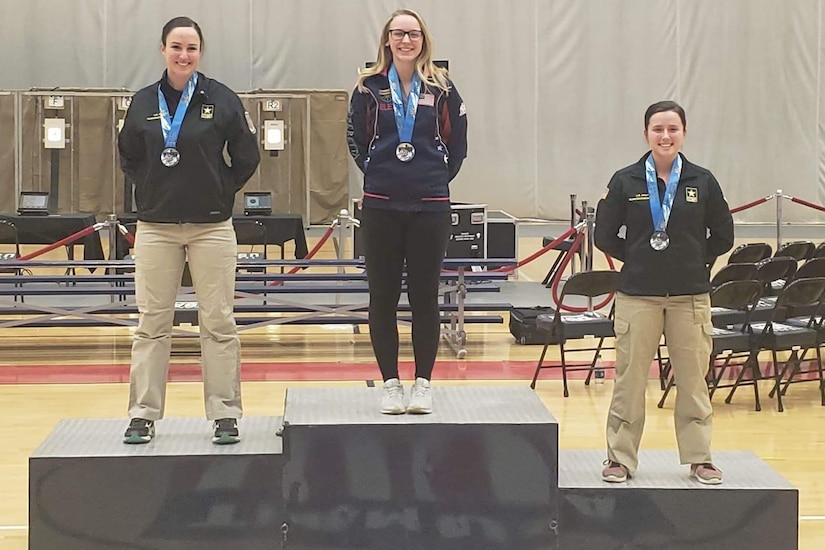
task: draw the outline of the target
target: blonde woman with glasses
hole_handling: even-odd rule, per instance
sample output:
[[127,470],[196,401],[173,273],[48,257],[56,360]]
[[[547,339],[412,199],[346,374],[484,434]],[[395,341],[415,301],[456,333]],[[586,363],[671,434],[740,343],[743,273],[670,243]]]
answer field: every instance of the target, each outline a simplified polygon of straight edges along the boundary
[[[349,117],[348,140],[352,156],[364,175],[363,206],[361,223],[370,295],[369,322],[371,342],[384,381],[381,408],[383,414],[426,414],[432,412],[430,381],[437,352],[440,333],[438,294],[440,272],[450,233],[451,217],[449,183],[457,174],[466,155],[467,118],[464,103],[445,69],[436,66],[433,60],[433,41],[421,16],[412,10],[402,9],[392,13],[380,32],[376,63],[361,73],[352,96]],[[407,404],[398,371],[398,351],[397,310],[405,267],[408,298],[412,312],[412,341],[415,358],[415,381]]]

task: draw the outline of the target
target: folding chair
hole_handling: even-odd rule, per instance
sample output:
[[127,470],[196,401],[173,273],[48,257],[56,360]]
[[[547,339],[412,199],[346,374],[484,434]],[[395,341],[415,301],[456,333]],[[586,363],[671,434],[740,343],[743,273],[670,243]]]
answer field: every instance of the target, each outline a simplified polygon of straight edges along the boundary
[[823,242],[816,246],[816,247],[812,253],[811,254],[810,259],[822,257],[825,257],[825,242]]
[[[753,368],[754,377],[759,377],[757,355],[751,347],[750,316],[762,293],[762,284],[756,280],[737,280],[725,282],[711,291],[712,320],[714,316],[713,311],[722,312],[732,311],[741,315],[741,320],[736,328],[721,327],[714,323],[711,351],[707,379],[711,398],[717,388],[728,387],[720,384],[729,367]],[[672,367],[668,366],[668,383],[658,405],[659,409],[663,407],[669,393],[676,382],[672,372]],[[754,393],[756,410],[760,410],[758,387],[754,384]]]
[[805,260],[811,257],[815,249],[814,245],[811,241],[804,240],[785,243],[779,246],[773,256],[776,257],[789,257],[794,258],[797,262]]
[[[243,262],[253,260],[263,260],[267,259],[267,243],[266,228],[263,223],[257,220],[233,219],[233,226],[236,234],[236,238],[239,245],[250,245],[250,252],[239,252],[237,258],[239,262]],[[267,268],[263,267],[253,267],[243,268],[244,271],[249,273],[256,272],[265,272]],[[256,252],[254,248],[258,244],[262,245],[262,252]]]
[[[810,308],[795,308],[788,312],[788,316],[782,323],[794,327],[813,328],[817,335],[816,349],[817,354],[816,369],[802,370],[801,365],[802,361],[790,363],[786,363],[781,376],[788,375],[781,389],[781,396],[785,395],[789,386],[793,383],[819,381],[821,406],[825,406],[825,379],[819,351],[825,343],[825,318],[822,314],[823,301],[820,301],[812,311],[803,311]],[[797,273],[802,272],[805,265],[814,261],[825,260],[825,258],[815,258],[808,261]],[[798,375],[807,375],[816,374],[818,378],[797,378]],[[787,372],[790,365],[791,371]],[[808,352],[804,350],[803,355]],[[825,294],[822,299],[825,301]]]
[[[796,279],[786,286],[777,297],[775,307],[770,318],[765,322],[754,322],[750,324],[752,331],[752,347],[756,350],[770,350],[772,357],[772,367],[774,371],[774,386],[769,396],[777,398],[778,412],[784,412],[781,383],[783,377],[804,362],[808,350],[815,349],[817,368],[821,371],[821,353],[818,345],[819,339],[815,319],[816,313],[812,314],[805,326],[794,326],[780,322],[786,311],[819,306],[825,294],[825,276],[815,278]],[[758,383],[758,378],[748,381],[742,381],[743,370],[731,389],[725,403],[729,403],[736,389],[741,385]],[[777,354],[781,351],[791,351],[787,360],[781,362]]]
[[756,278],[757,268],[755,261],[754,263],[730,263],[722,267],[714,276],[711,280],[711,288],[713,289],[727,282],[733,281],[752,280]]
[[[543,286],[550,287],[564,258],[569,252],[576,237],[575,233],[565,240],[557,244],[553,249],[559,252],[558,253],[553,264],[542,281]],[[556,237],[546,236],[542,240],[542,247],[545,247],[554,241]]]
[[[12,246],[12,251],[8,251],[0,252],[0,260],[15,261],[20,258],[20,246],[18,233],[16,225],[10,220],[0,218],[0,243],[8,244]],[[33,275],[29,269],[18,267],[0,267],[0,273],[12,274],[16,276],[29,275]],[[21,302],[24,302],[24,297],[22,293],[22,288],[23,284],[20,282],[15,282],[13,286],[16,288],[21,288],[21,292],[19,296]],[[14,294],[14,302],[18,301],[18,295]]]
[[[775,258],[789,258],[793,259],[798,267],[801,262],[808,259],[813,253],[815,248],[812,242],[808,241],[796,241],[782,244],[773,256]],[[790,279],[790,278],[777,279],[771,283],[771,288],[766,291],[766,295],[774,295],[779,292]]]
[[772,315],[771,311],[775,306],[776,296],[780,289],[784,288],[785,282],[791,279],[794,275],[797,269],[797,261],[791,257],[771,257],[763,260],[757,263],[757,270],[756,279],[763,283],[763,296],[760,302],[757,306],[753,319],[763,321],[768,319]]
[[731,252],[728,259],[728,263],[755,263],[772,256],[772,247],[766,243],[748,243],[739,246]]
[[[559,308],[552,314],[544,314],[537,317],[537,327],[545,337],[544,344],[530,387],[535,389],[537,378],[542,368],[559,368],[555,365],[543,365],[549,345],[558,345],[560,350],[562,374],[565,398],[569,396],[567,376],[567,372],[588,370],[588,374],[584,385],[589,385],[590,379],[596,367],[597,358],[602,350],[605,338],[613,337],[613,318],[614,308],[612,304],[607,316],[596,311],[581,313],[563,313],[560,308],[565,303],[565,299],[574,296],[592,299],[614,293],[618,283],[619,272],[605,270],[597,271],[581,272],[573,275],[564,283],[559,299]],[[565,345],[568,341],[586,338],[595,338],[599,341],[595,348],[578,348],[574,350],[566,350]],[[588,363],[567,364],[566,353],[594,351],[592,360]]]
[[[238,263],[267,259],[267,241],[266,228],[264,224],[258,220],[244,219],[233,219],[233,226],[236,233],[236,238],[239,245],[251,245],[249,252],[238,252],[237,257]],[[237,267],[236,272],[253,273],[266,273],[266,266],[245,266],[247,267]],[[260,244],[262,252],[255,252],[255,244]],[[267,292],[263,292],[263,303],[266,304]],[[262,283],[265,288],[267,287],[267,281],[263,279]]]
[[[757,263],[728,263],[719,270],[711,280],[711,291],[727,282],[754,280],[757,276]],[[725,326],[744,322],[745,316],[741,309],[712,306],[712,314],[715,320],[714,326]],[[663,342],[657,349],[657,359],[659,370],[660,389],[665,393],[660,401],[660,409],[663,404],[669,390],[671,373],[668,358],[662,354],[662,348],[667,346]]]

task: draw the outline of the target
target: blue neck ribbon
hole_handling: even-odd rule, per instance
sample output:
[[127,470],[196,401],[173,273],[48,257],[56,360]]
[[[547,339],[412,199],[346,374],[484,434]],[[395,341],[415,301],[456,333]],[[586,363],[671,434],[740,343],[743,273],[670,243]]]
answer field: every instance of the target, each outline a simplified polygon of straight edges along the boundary
[[660,202],[659,190],[657,180],[657,175],[652,153],[647,158],[645,162],[645,174],[647,187],[649,198],[649,204],[654,227],[654,231],[660,231],[664,232],[667,226],[681,173],[682,167],[682,159],[680,155],[677,155],[672,164],[671,171],[666,187],[663,200]]
[[183,91],[175,113],[174,120],[171,119],[167,102],[159,84],[158,87],[158,98],[162,131],[166,148],[175,147],[180,131],[181,125],[196,87],[198,79],[197,71],[192,74]]
[[417,72],[414,72],[407,104],[404,104],[402,88],[396,68],[393,63],[390,67],[388,74],[393,105],[394,114],[399,137],[401,143],[409,143],[412,139],[415,118],[419,101],[420,94],[421,80]]

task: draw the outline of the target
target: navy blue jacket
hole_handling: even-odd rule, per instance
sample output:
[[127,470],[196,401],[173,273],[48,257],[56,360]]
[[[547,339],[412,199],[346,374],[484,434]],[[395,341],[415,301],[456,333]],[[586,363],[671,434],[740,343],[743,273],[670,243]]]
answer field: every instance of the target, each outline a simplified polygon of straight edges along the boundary
[[400,142],[395,120],[389,82],[386,73],[368,77],[365,82],[366,91],[360,93],[357,88],[353,91],[348,119],[348,141],[352,157],[364,174],[364,207],[412,211],[439,211],[450,210],[449,183],[458,173],[467,151],[467,123],[466,110],[458,92],[452,83],[448,94],[438,88],[431,88],[422,83],[421,94],[415,121],[412,140],[416,155],[410,162],[402,162],[396,156],[396,148]]
[[[670,245],[665,250],[657,251],[650,246],[649,240],[654,230],[649,206],[645,172],[646,155],[637,162],[616,172],[609,183],[607,195],[598,203],[594,236],[598,248],[623,262],[619,282],[619,290],[627,295],[646,296],[688,295],[701,294],[710,291],[709,268],[717,257],[732,248],[734,237],[733,219],[719,184],[710,171],[690,162],[683,156],[683,165],[666,231],[670,239]],[[658,178],[660,202],[664,194],[665,182]],[[621,238],[617,235],[621,226],[626,226],[625,238]]]
[[[255,129],[238,96],[226,86],[199,73],[197,86],[183,121],[176,147],[180,152],[180,164],[169,169],[159,161],[164,144],[160,121],[156,82],[138,91],[133,97],[118,139],[121,167],[126,176],[134,183],[138,219],[146,222],[167,223],[209,223],[223,221],[231,217],[235,193],[242,188],[258,167],[260,155]],[[165,96],[172,116],[180,96],[164,85]],[[224,160],[225,147],[231,160],[231,165]]]

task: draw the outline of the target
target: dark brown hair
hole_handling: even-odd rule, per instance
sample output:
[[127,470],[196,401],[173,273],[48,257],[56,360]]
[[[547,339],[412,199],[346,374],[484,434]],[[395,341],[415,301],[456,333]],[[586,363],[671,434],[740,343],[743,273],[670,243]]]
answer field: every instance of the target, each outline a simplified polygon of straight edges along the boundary
[[170,32],[176,28],[194,28],[199,36],[200,42],[200,49],[203,50],[204,44],[203,34],[199,25],[195,21],[188,17],[180,16],[172,19],[165,24],[162,30],[162,43],[165,47],[167,38]]

